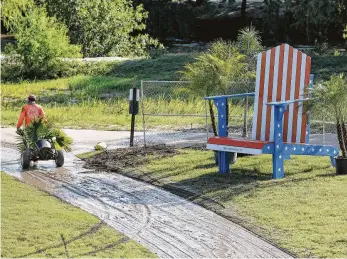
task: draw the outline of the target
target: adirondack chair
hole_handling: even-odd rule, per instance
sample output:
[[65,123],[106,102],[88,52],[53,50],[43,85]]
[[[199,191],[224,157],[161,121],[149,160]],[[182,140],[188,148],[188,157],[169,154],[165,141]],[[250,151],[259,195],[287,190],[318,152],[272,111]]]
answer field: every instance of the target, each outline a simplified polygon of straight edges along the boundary
[[[283,44],[258,54],[257,61],[257,68],[256,87],[254,93],[250,93],[219,96],[205,97],[206,100],[213,100],[218,109],[218,136],[209,138],[207,144],[207,149],[218,151],[218,160],[219,172],[223,174],[229,173],[229,161],[230,153],[242,153],[255,155],[268,154],[272,154],[273,166],[273,171],[272,176],[274,179],[283,178],[285,173],[284,168],[284,160],[290,159],[290,155],[330,156],[332,165],[335,166],[335,162],[334,157],[338,156],[338,150],[335,146],[312,145],[308,144],[310,135],[309,117],[302,104],[309,99],[304,98],[304,92],[306,87],[313,88],[313,75],[310,75],[311,61],[310,57],[287,44]],[[251,139],[237,139],[228,137],[226,107],[228,98],[244,98],[248,96],[254,96],[254,110],[252,131],[252,135]]]

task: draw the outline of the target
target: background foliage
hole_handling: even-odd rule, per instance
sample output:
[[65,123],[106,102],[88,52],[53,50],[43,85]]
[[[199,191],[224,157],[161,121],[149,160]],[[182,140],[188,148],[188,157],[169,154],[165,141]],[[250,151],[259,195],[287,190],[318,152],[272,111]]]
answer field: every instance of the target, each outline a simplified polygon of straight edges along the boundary
[[112,1],[106,0],[95,1],[91,0],[86,1],[84,0],[42,0],[42,4],[46,4],[46,7],[50,16],[55,16],[69,28],[69,35],[72,43],[81,45],[83,56],[95,57],[102,56],[145,56],[149,47],[157,47],[161,44],[142,31],[146,28],[145,21],[149,13],[145,11],[142,5],[133,6],[131,1],[123,0],[116,0]]
[[53,17],[49,17],[45,9],[34,5],[32,1],[17,1],[9,0],[3,6],[3,16],[4,20],[11,32],[16,38],[16,44],[10,44],[5,47],[5,54],[7,57],[2,64],[2,77],[49,78],[56,77],[62,61],[58,58],[69,56],[70,57],[76,57],[80,56],[80,47],[77,45],[70,45],[67,33],[67,28]]

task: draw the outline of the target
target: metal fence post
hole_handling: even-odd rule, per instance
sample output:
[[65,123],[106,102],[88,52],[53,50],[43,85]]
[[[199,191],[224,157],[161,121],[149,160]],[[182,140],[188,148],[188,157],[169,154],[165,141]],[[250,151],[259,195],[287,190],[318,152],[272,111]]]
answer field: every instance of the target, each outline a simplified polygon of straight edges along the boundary
[[143,131],[143,135],[144,147],[146,147],[146,137],[145,118],[144,101],[143,84],[143,80],[141,80],[141,99],[142,115],[142,119]]
[[[325,121],[326,110],[324,107],[323,112],[323,145],[325,145],[326,140],[326,136]],[[323,106],[326,107],[326,105]]]
[[243,130],[242,137],[247,138],[248,136],[248,95],[245,99],[244,112],[244,121]]
[[207,100],[205,100],[205,115],[206,131],[206,136],[207,134],[206,138],[206,142],[208,142],[209,136],[209,132],[208,119],[207,104]]

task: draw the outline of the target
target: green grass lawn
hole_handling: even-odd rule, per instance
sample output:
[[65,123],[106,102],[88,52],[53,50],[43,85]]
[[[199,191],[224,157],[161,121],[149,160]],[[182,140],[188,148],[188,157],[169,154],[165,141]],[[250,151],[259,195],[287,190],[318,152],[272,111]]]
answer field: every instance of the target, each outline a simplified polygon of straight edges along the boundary
[[[291,160],[285,162],[286,178],[279,180],[271,180],[272,162],[270,155],[239,157],[236,164],[231,166],[232,175],[224,176],[217,173],[218,169],[213,160],[211,151],[191,150],[183,149],[177,156],[161,159],[153,158],[150,163],[134,170],[125,170],[123,174],[147,181],[173,191],[226,217],[271,240],[301,257],[347,257],[347,176],[336,176],[328,158],[301,156],[293,156]],[[176,191],[183,188],[186,192]]]
[[[23,82],[19,84],[6,84],[2,85],[2,107],[1,120],[3,125],[14,126],[17,122],[22,107],[25,103],[27,96],[32,93],[38,96],[38,103],[42,105],[49,119],[63,127],[76,128],[109,129],[107,130],[129,130],[131,117],[128,111],[129,107],[128,94],[131,83],[131,79],[126,79],[114,77],[105,77],[76,76],[68,78],[36,82]],[[158,91],[158,87],[154,87],[153,92],[147,95],[144,104],[144,109],[147,114],[193,114],[205,115],[205,101],[201,98],[188,97],[184,89],[167,86]],[[172,128],[197,126],[201,128],[205,127],[205,117],[164,117],[160,116],[156,117],[147,117],[147,123],[146,128],[148,129],[161,127],[167,129],[169,125]],[[230,107],[231,115],[243,115],[243,110],[242,106],[236,104]],[[138,129],[142,129],[142,116],[136,116],[136,124]],[[104,98],[105,95],[114,95],[116,96]],[[142,112],[142,105],[140,105],[140,115]],[[252,109],[250,106],[250,113]]]
[[[77,208],[63,202],[33,187],[27,185],[16,180],[11,176],[1,173],[1,257],[32,257],[36,258],[41,257],[51,258],[58,257],[70,258],[83,257],[144,258],[156,256],[139,244],[131,240],[122,234],[112,229],[95,217]],[[66,245],[66,250],[63,244],[62,237]]]

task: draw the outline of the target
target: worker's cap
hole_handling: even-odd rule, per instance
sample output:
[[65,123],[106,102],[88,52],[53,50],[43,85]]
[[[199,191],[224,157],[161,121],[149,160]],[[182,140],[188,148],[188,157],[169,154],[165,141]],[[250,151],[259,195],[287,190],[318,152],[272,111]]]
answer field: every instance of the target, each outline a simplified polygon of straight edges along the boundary
[[35,101],[36,100],[36,96],[32,94],[31,93],[28,97],[28,101]]

